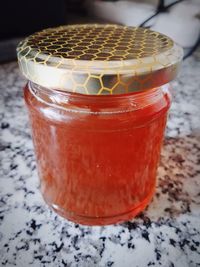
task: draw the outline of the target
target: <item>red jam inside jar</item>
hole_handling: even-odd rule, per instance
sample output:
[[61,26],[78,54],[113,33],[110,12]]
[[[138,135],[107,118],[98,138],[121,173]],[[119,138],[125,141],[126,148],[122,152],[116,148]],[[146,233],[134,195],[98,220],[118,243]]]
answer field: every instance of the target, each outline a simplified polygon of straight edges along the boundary
[[108,224],[129,219],[144,209],[151,199],[155,189],[156,173],[166,121],[166,117],[170,104],[170,97],[169,92],[164,92],[159,88],[136,94],[120,96],[85,96],[39,89],[36,85],[30,84],[25,89],[25,99],[29,109],[31,123],[43,195],[47,203],[63,216],[77,222],[84,224]]
[[[167,114],[171,101],[168,82],[175,74],[170,74],[170,64],[167,70],[163,67],[155,76],[151,76],[152,83],[146,83],[143,73],[144,68],[141,76],[133,77],[129,80],[129,75],[111,73],[108,75],[99,73],[91,74],[76,73],[72,84],[71,77],[62,73],[62,81],[62,86],[55,87],[56,83],[49,74],[61,77],[52,64],[49,68],[38,60],[37,69],[31,77],[24,69],[23,61],[27,56],[23,49],[27,48],[27,43],[20,46],[19,53],[19,59],[22,71],[30,81],[24,89],[25,100],[28,108],[38,168],[41,184],[41,191],[46,202],[60,215],[75,222],[88,225],[103,225],[121,222],[130,219],[143,210],[149,203],[155,191],[156,174],[166,122]],[[108,54],[108,49],[97,56],[101,58]],[[113,26],[120,31],[128,27]],[[116,60],[112,54],[108,60]],[[104,75],[108,84],[104,85],[105,79],[101,79]],[[25,65],[32,70],[34,65]],[[102,34],[105,34],[105,26],[99,26],[104,29]],[[177,61],[180,61],[181,55],[180,51]],[[66,29],[61,28],[62,35]],[[35,78],[37,73],[41,79]],[[44,86],[50,82],[51,86]],[[84,60],[81,55],[78,59]],[[100,77],[100,82],[95,80]],[[152,68],[149,75],[153,73]],[[133,28],[135,32],[138,28]],[[175,62],[172,68],[174,70]],[[94,26],[90,26],[92,30]]]

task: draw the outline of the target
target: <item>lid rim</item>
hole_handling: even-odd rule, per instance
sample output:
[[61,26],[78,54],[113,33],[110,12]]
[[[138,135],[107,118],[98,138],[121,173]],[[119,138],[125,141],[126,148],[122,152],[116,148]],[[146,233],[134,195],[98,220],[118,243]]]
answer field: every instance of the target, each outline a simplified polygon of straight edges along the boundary
[[[85,92],[91,94],[105,93],[120,94],[123,89],[119,86],[124,86],[125,92],[142,91],[151,88],[143,84],[146,76],[151,82],[151,87],[156,84],[163,85],[151,79],[157,79],[166,83],[171,81],[176,76],[183,57],[183,49],[168,37],[160,33],[137,27],[122,26],[110,24],[106,25],[102,24],[80,24],[74,25],[61,26],[57,28],[47,29],[30,36],[20,43],[17,48],[17,52],[20,69],[26,78],[42,86],[75,92],[78,87],[84,87]],[[57,38],[61,36],[65,33],[63,41],[70,40],[72,31],[78,34],[76,26],[85,31],[89,27],[86,38],[93,38],[98,35],[94,30],[101,28],[100,32],[109,31],[112,35],[112,29],[118,30],[118,36],[122,32],[122,37],[119,41],[110,39],[112,44],[112,42],[123,43],[127,45],[127,51],[122,49],[124,47],[117,44],[116,48],[111,47],[110,50],[115,52],[105,52],[107,50],[97,50],[88,48],[84,51],[91,51],[91,54],[86,52],[81,59],[82,51],[76,50],[77,44],[70,41],[73,44],[67,45],[56,46],[55,42],[51,44],[55,33]],[[65,52],[59,52],[56,47],[61,47]],[[135,42],[134,35],[138,35],[138,42]],[[101,42],[106,44],[108,38],[104,41],[102,36]],[[157,77],[157,73],[162,73],[162,78]],[[135,81],[134,86],[130,87],[131,81]],[[60,39],[54,39],[58,42],[62,43],[62,38]],[[86,40],[83,33],[81,40]],[[77,40],[77,35],[72,35],[75,40]],[[41,40],[45,40],[40,47]],[[148,56],[141,56],[146,54],[152,54]],[[113,57],[113,53],[119,54]],[[106,87],[103,81],[106,80]],[[105,56],[104,60],[100,56]],[[127,41],[122,42],[123,38]],[[69,56],[68,51],[72,52]],[[125,37],[128,31],[130,33]],[[131,44],[126,40],[130,40]],[[67,36],[67,30],[69,35]],[[137,79],[138,85],[136,84]]]

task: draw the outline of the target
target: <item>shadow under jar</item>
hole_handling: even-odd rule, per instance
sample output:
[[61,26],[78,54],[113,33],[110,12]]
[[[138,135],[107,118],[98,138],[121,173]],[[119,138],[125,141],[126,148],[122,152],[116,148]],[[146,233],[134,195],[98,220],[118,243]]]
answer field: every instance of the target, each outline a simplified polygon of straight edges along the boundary
[[24,91],[25,100],[28,107],[33,139],[41,185],[41,191],[46,202],[58,213],[68,219],[82,224],[93,225],[103,225],[115,223],[127,220],[133,217],[145,208],[150,201],[155,191],[156,173],[160,155],[160,151],[166,123],[167,112],[170,106],[171,100],[168,82],[175,78],[182,56],[182,49],[169,38],[161,34],[146,29],[113,25],[71,25],[42,31],[29,37],[18,46],[18,56],[20,68],[29,81]]

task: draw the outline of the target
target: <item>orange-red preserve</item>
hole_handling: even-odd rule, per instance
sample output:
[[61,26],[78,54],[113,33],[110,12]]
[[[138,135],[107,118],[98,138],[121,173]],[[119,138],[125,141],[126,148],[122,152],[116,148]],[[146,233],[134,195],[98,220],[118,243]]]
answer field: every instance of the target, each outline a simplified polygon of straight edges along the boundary
[[30,80],[24,90],[25,100],[28,107],[31,126],[41,184],[41,190],[45,200],[54,210],[64,217],[79,223],[91,225],[103,225],[128,220],[143,210],[150,201],[155,190],[156,174],[166,122],[167,113],[171,100],[168,82],[175,77],[182,57],[182,50],[169,38],[161,34],[146,29],[113,25],[72,25],[42,31],[27,38],[18,47],[19,64],[24,75]]

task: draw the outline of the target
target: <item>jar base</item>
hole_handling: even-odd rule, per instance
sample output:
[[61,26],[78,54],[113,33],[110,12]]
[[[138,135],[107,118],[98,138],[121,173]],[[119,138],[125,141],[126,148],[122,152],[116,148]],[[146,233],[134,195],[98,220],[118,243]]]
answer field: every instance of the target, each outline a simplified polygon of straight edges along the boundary
[[46,200],[46,202],[57,214],[66,219],[75,223],[76,223],[89,226],[100,226],[113,224],[120,223],[127,221],[134,218],[137,215],[144,210],[151,201],[154,195],[155,190],[154,186],[153,189],[150,193],[140,204],[129,211],[121,214],[113,215],[115,216],[97,217],[90,217],[74,214],[76,213],[65,211],[63,210],[56,205],[48,203]]

